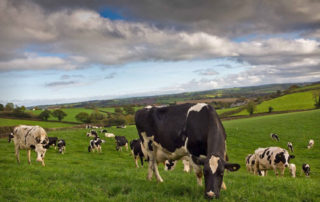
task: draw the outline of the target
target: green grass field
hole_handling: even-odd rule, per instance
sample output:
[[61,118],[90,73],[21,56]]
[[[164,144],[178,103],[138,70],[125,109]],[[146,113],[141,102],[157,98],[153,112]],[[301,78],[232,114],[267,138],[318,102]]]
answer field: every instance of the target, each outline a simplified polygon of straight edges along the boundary
[[[143,168],[135,168],[134,161],[129,151],[116,152],[114,140],[105,138],[106,142],[102,147],[102,153],[88,153],[87,149],[90,138],[85,136],[86,130],[82,129],[77,130],[55,131],[49,132],[48,136],[56,136],[66,140],[66,153],[62,155],[50,147],[46,155],[46,167],[42,167],[39,163],[35,162],[36,154],[32,152],[32,164],[28,165],[26,151],[20,152],[21,164],[17,165],[14,154],[14,146],[5,139],[0,139],[0,201],[167,201],[207,201],[204,197],[204,188],[197,185],[194,173],[186,173],[182,171],[182,165],[180,161],[174,171],[169,172],[163,171],[163,165],[158,166],[165,183],[157,183],[154,178],[151,182],[146,180],[147,170],[146,164]],[[320,155],[319,151],[320,133],[320,110],[310,111],[251,118],[228,121],[223,121],[227,134],[227,145],[230,162],[240,163],[241,167],[238,172],[230,173],[225,173],[224,180],[227,186],[227,190],[221,192],[220,201],[320,201]],[[293,142],[295,159],[291,161],[297,165],[297,178],[290,177],[287,170],[284,177],[276,177],[271,170],[266,177],[254,176],[248,173],[245,168],[245,157],[259,147],[278,146],[285,148],[288,141]],[[129,126],[125,129],[108,128],[108,132],[112,132],[118,135],[124,135],[130,140],[137,137],[135,126]],[[302,163],[309,163],[311,167],[311,176],[307,178],[299,175]],[[273,142],[269,135],[272,131],[279,134],[280,142]],[[315,146],[310,150],[306,149],[309,138],[315,139]]]
[[0,127],[3,126],[14,126],[22,124],[27,125],[38,125],[45,128],[54,128],[67,127],[74,126],[74,124],[61,123],[57,122],[52,122],[36,121],[28,120],[10,119],[0,118]]
[[[269,106],[273,107],[273,111],[281,111],[298,110],[313,109],[315,108],[314,103],[312,91],[306,91],[308,92],[303,92],[285,95],[271,100],[265,101],[260,104],[256,106],[256,111],[253,113],[263,113],[268,112],[268,110]],[[240,115],[247,115],[249,114],[246,109],[236,114],[234,114],[235,116]]]

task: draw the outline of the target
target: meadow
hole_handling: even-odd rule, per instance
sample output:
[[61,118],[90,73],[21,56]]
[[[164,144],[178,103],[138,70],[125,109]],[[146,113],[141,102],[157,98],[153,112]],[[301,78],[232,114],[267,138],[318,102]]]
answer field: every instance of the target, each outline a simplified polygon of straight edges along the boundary
[[14,126],[23,124],[26,125],[38,125],[44,128],[54,128],[67,127],[74,126],[74,124],[65,123],[55,122],[48,122],[40,121],[28,120],[16,119],[12,119],[0,118],[0,127],[3,126]]
[[[25,150],[20,153],[21,163],[17,165],[14,154],[14,146],[5,139],[0,139],[0,167],[1,171],[0,180],[0,201],[167,201],[207,201],[204,197],[204,187],[199,187],[196,182],[195,174],[183,172],[182,164],[180,161],[174,171],[167,172],[163,170],[163,165],[159,165],[159,171],[165,182],[159,184],[153,177],[153,181],[146,181],[147,165],[142,168],[135,168],[134,160],[129,151],[116,152],[114,139],[102,138],[107,141],[102,146],[102,153],[87,153],[90,138],[85,135],[86,129],[74,129],[61,131],[49,131],[48,135],[66,139],[66,153],[62,155],[52,148],[47,151],[46,158],[46,166],[42,167],[39,162],[35,162],[36,154],[32,152],[32,164],[28,165]],[[225,172],[224,180],[227,186],[227,190],[221,192],[220,201],[320,201],[320,155],[319,151],[320,133],[320,110],[306,111],[226,121],[222,122],[227,132],[227,145],[230,162],[240,163],[241,167],[239,171],[232,173]],[[285,177],[277,177],[270,170],[267,177],[254,176],[246,171],[244,158],[258,147],[275,146],[286,147],[288,141],[293,142],[295,159],[290,162],[297,164],[297,178],[292,178],[286,169]],[[129,126],[125,129],[107,128],[109,132],[125,136],[130,140],[138,137],[135,126]],[[311,177],[300,176],[300,172],[302,163],[309,163],[311,167]],[[280,142],[273,142],[269,135],[272,131],[280,136]],[[315,139],[315,146],[310,151],[306,147],[310,138]]]

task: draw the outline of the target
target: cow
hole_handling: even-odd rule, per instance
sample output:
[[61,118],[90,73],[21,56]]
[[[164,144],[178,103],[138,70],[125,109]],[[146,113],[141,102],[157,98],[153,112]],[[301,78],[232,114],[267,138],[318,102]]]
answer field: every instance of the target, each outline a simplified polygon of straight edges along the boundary
[[288,142],[287,147],[288,145],[288,149],[292,152],[293,152],[293,146],[292,142]]
[[309,143],[307,147],[309,149],[311,149],[314,145],[314,141],[315,140],[311,139],[310,138]]
[[45,165],[44,159],[47,148],[47,144],[49,143],[49,139],[46,132],[43,128],[39,126],[34,126],[20,125],[16,127],[15,127],[13,132],[15,148],[15,151],[17,162],[20,163],[20,159],[19,152],[22,148],[23,149],[27,150],[28,156],[28,163],[31,164],[31,160],[30,158],[31,154],[31,150],[33,150],[34,149],[37,154],[37,161],[42,163],[42,166],[46,166]]
[[289,164],[289,170],[292,177],[295,178],[296,176],[296,165],[294,164]]
[[65,149],[66,145],[65,141],[62,139],[60,139],[57,144],[58,149],[59,153],[64,154]]
[[54,145],[55,149],[56,149],[58,138],[56,137],[47,137],[49,138],[49,142],[47,146],[50,147],[48,146]]
[[94,152],[96,149],[96,151],[101,153],[102,152],[101,145],[103,142],[99,137],[94,138],[96,139],[90,140],[88,148],[88,152],[92,152],[90,151]]
[[118,126],[115,128],[124,129],[126,128],[126,125],[119,125],[121,126]]
[[94,138],[98,137],[98,135],[96,131],[92,130],[86,134],[88,138],[89,137],[94,137]]
[[112,133],[105,133],[105,137],[110,138],[112,138],[116,136]]
[[128,151],[128,141],[125,136],[115,136],[116,144],[116,149],[117,151],[121,150],[122,152],[122,147],[125,146],[127,151]]
[[[250,173],[254,173],[255,163],[255,158],[256,158],[255,154],[250,154],[248,155],[247,155],[246,159],[245,157],[247,171]],[[258,173],[258,175],[263,176],[265,176],[265,171],[263,171],[259,170]],[[258,148],[262,150],[265,148]]]
[[13,134],[14,133],[10,133],[9,135],[8,133],[8,142],[10,143],[14,137]]
[[154,173],[158,182],[164,182],[159,173],[157,164],[169,160],[175,160],[180,159],[185,156],[188,156],[196,174],[198,184],[202,186],[202,166],[203,166],[205,185],[205,197],[212,198],[214,197],[219,198],[221,187],[224,187],[223,178],[224,170],[236,171],[240,168],[240,164],[233,164],[226,162],[226,134],[223,126],[216,112],[213,107],[204,103],[193,104],[188,103],[180,105],[157,107],[148,106],[137,111],[135,115],[135,120],[137,131],[149,158],[149,163],[147,179],[151,180]]
[[273,133],[271,133],[270,136],[272,139],[273,140],[278,141],[279,143],[279,138],[277,134]]
[[107,133],[107,130],[106,129],[102,129],[101,131],[100,129],[100,133]]
[[278,175],[278,173],[277,169],[279,169],[282,177],[284,173],[285,168],[289,166],[289,160],[295,158],[295,156],[293,155],[289,155],[288,151],[282,148],[278,147],[268,147],[264,149],[260,148],[255,151],[255,165],[254,174],[258,174],[260,170],[261,171],[265,171],[265,176],[267,175],[267,171],[273,169],[276,175]]
[[310,173],[310,169],[311,171],[310,166],[309,164],[305,164],[305,162],[302,166],[302,170],[301,174],[304,173],[305,175],[305,176],[309,177]]
[[138,157],[140,158],[141,166],[143,166],[143,161],[144,155],[141,141],[140,139],[136,139],[131,141],[130,140],[130,145],[131,151],[135,160],[135,164],[137,168],[139,167],[138,162]]

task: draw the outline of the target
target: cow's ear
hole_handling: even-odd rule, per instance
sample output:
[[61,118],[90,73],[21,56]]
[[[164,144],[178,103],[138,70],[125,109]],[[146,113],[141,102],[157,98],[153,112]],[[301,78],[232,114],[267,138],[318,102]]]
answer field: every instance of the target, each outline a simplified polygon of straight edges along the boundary
[[239,164],[231,163],[225,163],[225,169],[226,169],[233,172],[233,171],[237,171],[240,167],[240,165]]
[[294,159],[296,157],[294,155],[290,155],[289,157],[290,159]]
[[200,158],[192,155],[192,160],[195,164],[200,165],[204,165],[206,159]]

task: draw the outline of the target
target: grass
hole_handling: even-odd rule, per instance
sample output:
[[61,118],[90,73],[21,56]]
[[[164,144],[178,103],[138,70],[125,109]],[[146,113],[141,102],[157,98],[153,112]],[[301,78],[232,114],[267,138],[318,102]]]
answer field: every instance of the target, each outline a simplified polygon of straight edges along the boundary
[[233,111],[239,109],[239,107],[235,107],[231,108],[227,108],[221,109],[216,110],[216,111],[219,115],[227,112]]
[[[313,96],[312,92],[314,91],[306,91],[308,92],[303,92],[285,95],[271,100],[265,101],[260,104],[256,106],[256,111],[253,113],[263,113],[268,112],[268,110],[269,106],[273,107],[273,111],[281,111],[298,110],[315,109]],[[240,115],[247,115],[249,114],[246,109],[236,114],[234,114],[235,116]]]
[[38,121],[26,120],[12,119],[0,118],[0,126],[14,126],[22,124],[27,125],[38,125],[45,128],[54,128],[65,127],[74,126],[74,124],[61,123],[57,122],[50,122]]
[[[85,136],[86,129],[76,129],[63,131],[52,131],[47,134],[65,139],[67,144],[66,153],[62,155],[50,147],[46,155],[46,167],[42,167],[39,163],[35,162],[36,154],[32,152],[32,164],[28,165],[25,151],[20,153],[21,163],[19,166],[15,161],[13,143],[9,144],[6,139],[0,139],[0,166],[1,170],[0,181],[0,201],[167,201],[207,201],[203,196],[204,188],[197,186],[194,173],[184,173],[180,161],[174,171],[168,172],[163,171],[163,165],[158,166],[165,183],[157,183],[154,178],[151,182],[146,180],[147,166],[139,169],[135,168],[133,159],[129,152],[125,151],[119,152],[115,151],[115,145],[114,140],[105,138],[106,142],[102,147],[102,153],[88,153],[87,149],[90,138]],[[231,162],[240,163],[241,169],[237,172],[225,174],[224,180],[228,189],[221,192],[220,201],[319,201],[320,197],[320,155],[319,150],[320,110],[311,111],[235,120],[223,122],[227,133],[228,154]],[[246,172],[244,159],[248,153],[252,153],[257,147],[278,146],[285,148],[288,141],[293,142],[295,159],[291,161],[297,165],[297,178],[291,178],[287,170],[284,177],[276,177],[271,170],[267,177],[254,176]],[[108,132],[118,135],[124,135],[130,140],[137,137],[135,126],[129,126],[125,129],[108,128]],[[300,166],[305,162],[311,164],[311,177],[300,176]],[[278,133],[281,142],[273,142],[269,136],[271,132]],[[315,146],[311,150],[305,149],[310,138],[315,139]]]

